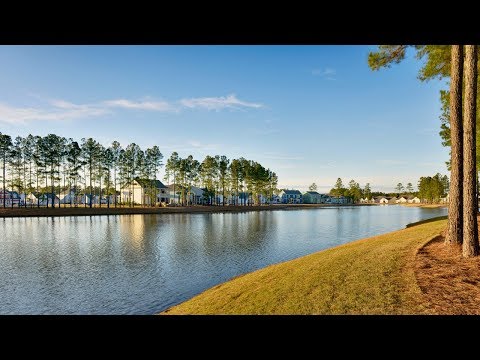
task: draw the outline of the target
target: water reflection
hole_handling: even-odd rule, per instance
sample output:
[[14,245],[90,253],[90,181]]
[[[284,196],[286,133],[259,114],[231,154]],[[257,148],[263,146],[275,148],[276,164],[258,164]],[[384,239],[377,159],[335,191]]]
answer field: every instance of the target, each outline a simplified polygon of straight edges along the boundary
[[140,215],[44,218],[5,218],[0,220],[0,314],[151,314],[165,309],[231,277],[263,267],[357,239],[401,228],[410,222],[446,214],[446,209],[427,209],[387,206],[383,207],[349,207],[307,210],[291,210],[237,213]]

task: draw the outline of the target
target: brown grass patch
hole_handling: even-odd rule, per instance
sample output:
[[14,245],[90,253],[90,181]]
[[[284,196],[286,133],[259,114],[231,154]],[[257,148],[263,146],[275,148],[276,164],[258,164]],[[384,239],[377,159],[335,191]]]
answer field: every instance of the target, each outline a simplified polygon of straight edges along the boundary
[[422,292],[424,306],[430,311],[427,312],[438,314],[480,314],[480,257],[469,259],[462,258],[461,248],[456,246],[449,246],[444,243],[445,237],[445,232],[443,234],[427,244],[418,251],[415,263],[415,275],[419,286]]

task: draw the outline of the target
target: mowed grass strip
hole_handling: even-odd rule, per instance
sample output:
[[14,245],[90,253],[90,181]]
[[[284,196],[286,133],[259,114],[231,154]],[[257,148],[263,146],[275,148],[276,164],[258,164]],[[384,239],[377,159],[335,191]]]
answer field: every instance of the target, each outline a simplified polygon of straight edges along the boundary
[[438,236],[446,228],[446,220],[439,220],[386,234],[353,242],[286,262],[272,265],[254,272],[246,274],[214,287],[185,302],[166,310],[163,314],[421,314],[429,312],[423,304],[422,293],[417,284],[414,271],[415,256],[418,249],[429,241]]

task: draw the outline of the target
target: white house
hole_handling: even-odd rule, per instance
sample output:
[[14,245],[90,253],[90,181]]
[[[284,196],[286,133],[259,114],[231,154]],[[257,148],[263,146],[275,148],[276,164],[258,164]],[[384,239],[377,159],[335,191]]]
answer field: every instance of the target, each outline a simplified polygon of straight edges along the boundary
[[408,196],[403,196],[399,197],[396,201],[396,203],[401,203],[401,204],[409,202],[408,201]]
[[152,199],[156,194],[157,198],[155,202],[168,203],[169,199],[168,189],[160,180],[156,180],[142,179],[136,178],[130,185],[125,186],[120,189],[120,196],[121,202],[128,203],[132,202],[136,204],[145,205],[151,205]]
[[60,200],[58,196],[54,194],[50,193],[44,193],[32,192],[28,194],[27,199],[27,203],[31,205],[50,206],[54,200],[56,206],[60,204]]
[[203,204],[204,200],[203,196],[204,192],[204,190],[195,186],[191,186],[188,200],[187,200],[189,205],[195,204],[193,205],[199,205]]
[[383,204],[388,204],[389,202],[389,200],[390,198],[383,196],[381,196],[380,198],[379,196],[378,203]]
[[421,201],[418,197],[414,196],[409,196],[407,202],[410,203],[421,203]]
[[75,193],[74,189],[71,189],[63,191],[59,194],[58,193],[59,200],[61,204],[74,204],[75,202]]

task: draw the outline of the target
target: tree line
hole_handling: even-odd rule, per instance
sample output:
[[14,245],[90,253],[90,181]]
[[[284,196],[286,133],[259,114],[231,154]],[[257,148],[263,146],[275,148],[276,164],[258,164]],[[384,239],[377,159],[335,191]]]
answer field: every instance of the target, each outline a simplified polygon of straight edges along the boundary
[[164,179],[168,182],[173,181],[174,193],[179,195],[179,202],[183,205],[190,205],[192,186],[202,187],[204,200],[207,205],[225,205],[227,199],[230,195],[232,205],[246,205],[251,204],[256,205],[260,204],[262,196],[270,201],[277,190],[278,178],[275,172],[257,162],[243,158],[229,160],[225,155],[207,156],[200,162],[191,155],[186,158],[180,158],[177,152],[173,152],[166,163]]
[[352,179],[348,184],[348,188],[344,185],[341,178],[338,178],[334,187],[330,190],[329,195],[337,197],[343,196],[350,199],[354,203],[358,202],[363,197],[369,198],[373,195],[370,187],[370,183],[366,183],[364,189],[361,188],[359,183]]
[[444,175],[443,177],[440,173],[435,174],[437,175],[432,176],[420,177],[418,184],[418,197],[423,201],[430,203],[437,203],[448,194],[449,190],[449,183],[448,176]]
[[[7,186],[21,194],[37,193],[37,207],[42,196],[46,201],[46,207],[55,207],[55,194],[72,189],[74,193],[69,205],[78,206],[77,196],[85,196],[84,205],[93,206],[93,196],[106,197],[107,207],[111,205],[110,199],[113,194],[113,205],[135,205],[134,192],[129,190],[127,201],[118,202],[119,189],[132,187],[136,179],[146,180],[145,195],[151,199],[150,206],[155,206],[158,193],[156,181],[158,173],[163,165],[163,155],[157,145],[143,150],[138,144],[132,143],[123,148],[118,141],[113,141],[110,146],[105,147],[93,138],[82,138],[80,142],[53,134],[42,137],[33,135],[12,137],[0,132],[0,160],[2,168],[1,176],[3,192],[3,207],[6,207],[6,193]],[[174,151],[165,166],[166,174],[164,179],[173,181],[175,193],[179,193],[182,204],[187,205],[192,186],[204,187],[204,192],[209,204],[219,204],[217,195],[222,194],[222,203],[225,204],[226,195],[236,196],[234,202],[240,204],[238,200],[240,192],[246,192],[250,203],[258,204],[260,196],[271,197],[276,188],[278,181],[277,175],[257,162],[242,158],[230,160],[225,156],[206,156],[202,163],[190,156],[182,160]],[[86,201],[87,194],[91,200]],[[245,198],[244,205],[248,202]]]
[[[338,178],[334,186],[330,191],[329,194],[336,197],[343,196],[352,200],[352,202],[357,203],[361,198],[371,199],[378,196],[389,196],[394,197],[404,195],[413,195],[417,196],[424,201],[430,203],[435,203],[439,202],[441,198],[445,197],[449,190],[449,181],[448,176],[438,173],[433,176],[420,177],[418,184],[418,191],[413,191],[415,190],[412,184],[409,181],[405,187],[402,183],[398,183],[395,188],[396,192],[388,193],[376,191],[372,191],[370,183],[366,183],[363,189],[360,184],[353,179],[349,181],[348,186],[344,186],[342,179]],[[316,190],[317,186],[314,182],[309,188],[312,191]]]

